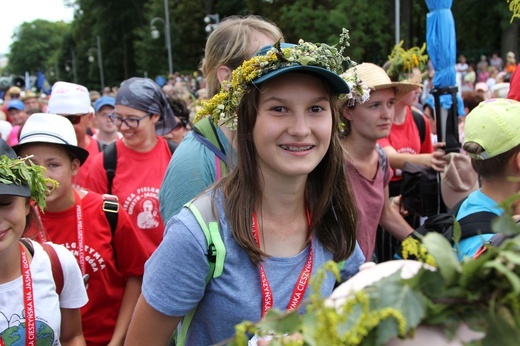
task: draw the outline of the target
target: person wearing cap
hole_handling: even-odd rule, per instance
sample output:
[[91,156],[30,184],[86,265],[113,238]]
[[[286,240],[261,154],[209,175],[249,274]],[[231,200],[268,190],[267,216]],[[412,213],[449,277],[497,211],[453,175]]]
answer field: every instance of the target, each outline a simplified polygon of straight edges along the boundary
[[[211,127],[211,122],[207,120],[201,120],[199,126],[203,124],[210,128],[219,143],[220,151],[219,155],[226,160],[222,160],[210,148],[199,141],[193,131],[187,133],[172,159],[169,165],[159,193],[160,207],[161,214],[164,220],[168,220],[182,209],[183,205],[233,169],[235,162],[235,152],[232,144],[233,140],[233,133],[226,124]],[[271,45],[284,37],[279,28],[271,22],[258,16],[250,15],[248,16],[233,16],[225,18],[219,25],[208,37],[204,51],[205,55],[202,61],[202,69],[207,85],[207,94],[210,99],[220,91],[222,87],[229,79],[233,70],[238,67],[245,60],[249,59],[264,46]],[[190,183],[186,184],[185,179],[190,176]],[[196,132],[198,127],[193,127]]]
[[[55,186],[55,182],[45,178],[43,169],[38,166],[26,166],[27,158],[19,159],[11,147],[4,141],[0,139],[0,304],[2,316],[0,320],[0,345],[30,344],[30,340],[35,345],[86,345],[82,332],[80,308],[87,303],[88,299],[80,270],[72,253],[62,246],[51,243],[43,244],[42,236],[46,232],[30,227],[38,224],[35,210],[31,203],[37,204],[42,211],[45,207],[45,200],[50,188]],[[58,291],[58,284],[52,271],[60,265],[63,280],[61,291]],[[52,259],[53,254],[58,258]]]
[[[469,154],[473,168],[479,175],[481,179],[481,187],[470,194],[461,205],[456,217],[457,221],[476,212],[489,212],[500,216],[504,211],[500,205],[513,195],[520,192],[520,131],[520,102],[508,99],[490,99],[482,102],[470,112],[466,118],[465,127],[465,141],[462,148]],[[494,233],[485,233],[461,240],[459,244],[459,257],[462,261],[465,256],[473,257],[484,243],[488,241],[493,237]]]
[[[143,292],[134,312],[127,339],[127,345],[166,344],[174,329],[193,308],[197,307],[185,340],[186,345],[208,345],[220,342],[234,335],[234,326],[244,320],[258,320],[271,308],[295,310],[309,295],[308,280],[312,272],[329,260],[347,261],[341,270],[342,281],[356,272],[365,259],[355,241],[356,214],[354,200],[346,181],[342,159],[343,151],[337,131],[339,124],[338,94],[348,93],[349,87],[337,73],[342,71],[341,62],[345,60],[338,48],[300,41],[299,45],[284,44],[267,47],[233,71],[231,86],[214,96],[199,115],[210,114],[215,124],[225,122],[236,131],[237,167],[199,198],[207,201],[209,210],[215,211],[226,253],[223,272],[206,286],[205,281],[209,270],[204,232],[189,208],[185,208],[168,222],[164,240],[147,263],[143,284]],[[321,293],[327,297],[332,291],[335,280],[330,274],[324,279]],[[269,293],[261,287],[270,287]]]
[[97,130],[92,137],[97,140],[102,150],[109,144],[116,141],[117,139],[123,137],[117,130],[115,123],[110,119],[109,115],[114,111],[115,103],[115,98],[108,96],[103,96],[94,101],[94,106],[95,114],[93,118],[93,122]]
[[8,144],[12,146],[17,144],[20,130],[23,126],[27,119],[29,115],[27,114],[25,106],[23,102],[17,99],[8,102],[7,108],[8,114],[9,119],[13,127],[11,131],[7,140]]
[[363,93],[359,93],[360,88],[351,88],[352,92],[348,95],[342,106],[342,114],[345,126],[342,135],[342,144],[345,149],[345,163],[347,170],[347,179],[355,195],[358,220],[356,237],[367,261],[372,260],[376,241],[378,225],[397,239],[401,241],[414,231],[400,214],[398,208],[394,208],[391,204],[388,185],[393,173],[385,153],[377,143],[378,140],[387,137],[391,130],[395,107],[395,103],[411,91],[416,89],[415,85],[411,84],[392,82],[386,72],[380,67],[371,63],[363,63],[349,69],[341,76],[348,82],[356,75],[361,80],[363,87],[370,90]]
[[110,117],[122,134],[122,138],[111,144],[116,150],[115,172],[110,191],[104,161],[106,151],[95,157],[92,162],[86,187],[101,194],[110,193],[117,196],[130,216],[149,254],[153,252],[162,240],[164,231],[164,224],[159,211],[158,193],[166,170],[172,156],[172,152],[167,141],[162,136],[172,130],[177,124],[175,117],[160,87],[152,79],[134,77],[122,82],[115,99],[115,107]]
[[[142,244],[129,216],[115,198],[80,189],[75,189],[72,184],[73,178],[89,155],[88,151],[78,146],[73,126],[65,117],[52,114],[37,113],[31,116],[22,130],[19,144],[13,148],[22,157],[30,155],[32,162],[46,168],[46,176],[57,181],[60,185],[46,196],[47,208],[44,213],[40,213],[40,221],[53,242],[64,245],[75,254],[83,275],[87,279],[88,304],[82,308],[82,320],[83,330],[87,344],[97,346],[123,343],[133,308],[139,295],[147,252]],[[111,227],[106,210],[111,206],[115,207],[110,209],[115,216],[115,227]]]
[[86,186],[89,169],[91,163],[95,155],[100,152],[100,148],[96,140],[86,133],[89,126],[93,115],[89,92],[86,87],[77,84],[59,81],[53,85],[51,95],[49,99],[46,112],[63,116],[70,121],[74,128],[77,140],[78,146],[88,151],[89,155],[86,161],[82,166],[78,173],[74,177],[74,184],[80,188]]
[[24,104],[26,109],[29,110],[33,109],[38,111],[34,111],[34,113],[40,113],[42,112],[40,99],[36,93],[29,91],[25,93],[25,94],[22,98],[22,100]]

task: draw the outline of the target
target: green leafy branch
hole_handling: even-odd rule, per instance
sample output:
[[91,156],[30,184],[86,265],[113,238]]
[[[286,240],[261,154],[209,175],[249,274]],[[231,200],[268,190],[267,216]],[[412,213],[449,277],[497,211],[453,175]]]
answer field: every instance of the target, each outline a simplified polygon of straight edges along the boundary
[[29,187],[31,194],[31,199],[33,199],[40,210],[44,210],[46,203],[45,197],[49,191],[58,187],[59,183],[52,179],[45,177],[45,168],[41,166],[33,164],[30,158],[33,156],[28,156],[21,158],[12,159],[3,154],[0,158],[0,182],[7,185],[13,184],[20,185],[25,185]]

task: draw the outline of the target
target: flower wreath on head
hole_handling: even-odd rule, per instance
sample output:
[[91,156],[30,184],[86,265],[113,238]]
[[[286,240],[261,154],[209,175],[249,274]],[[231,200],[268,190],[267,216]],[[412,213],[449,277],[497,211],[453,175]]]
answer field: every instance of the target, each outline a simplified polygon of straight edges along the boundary
[[[41,166],[33,164],[30,160],[31,155],[24,158],[12,159],[3,154],[0,158],[0,182],[7,185],[14,184],[21,185],[25,185],[29,187],[31,194],[30,198],[34,201],[42,212],[46,206],[46,196],[50,190],[56,189],[59,185],[57,181],[49,178],[45,178],[45,168]],[[27,160],[31,164],[26,164]]]
[[388,57],[388,66],[387,73],[392,81],[405,81],[413,71],[414,68],[418,68],[421,72],[421,76],[424,72],[429,58],[427,54],[424,54],[427,45],[424,42],[421,48],[416,46],[406,50],[402,47],[404,41],[401,41],[397,46],[396,44]]
[[[226,125],[234,131],[237,126],[238,118],[236,110],[245,92],[247,86],[256,79],[267,73],[286,67],[298,64],[304,66],[315,66],[327,69],[339,75],[344,71],[344,62],[349,67],[355,64],[349,57],[342,54],[349,45],[348,41],[349,37],[348,30],[343,29],[339,42],[339,48],[321,43],[312,43],[299,40],[298,45],[282,48],[279,41],[264,55],[258,55],[242,63],[242,65],[233,71],[231,80],[223,82],[223,87],[220,92],[207,101],[202,102],[203,107],[197,113],[194,123],[209,115],[217,126]],[[361,82],[354,78],[348,85],[358,86]]]
[[357,103],[365,103],[370,97],[370,88],[362,81],[358,77],[356,68],[355,67],[340,75],[348,85],[350,89],[350,93],[340,95],[339,99],[344,100],[349,107]]

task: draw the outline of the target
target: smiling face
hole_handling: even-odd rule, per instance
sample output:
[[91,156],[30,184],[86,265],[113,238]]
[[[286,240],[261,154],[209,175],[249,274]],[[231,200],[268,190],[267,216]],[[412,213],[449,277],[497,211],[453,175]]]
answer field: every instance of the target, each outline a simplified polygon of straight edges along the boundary
[[319,163],[325,155],[330,145],[332,130],[332,114],[330,96],[322,81],[318,78],[311,75],[298,73],[288,73],[263,83],[260,87],[261,91],[258,104],[258,111],[253,131],[253,139],[260,171],[265,175],[292,176],[301,176],[309,174]]
[[126,119],[130,118],[135,119],[143,118],[139,122],[138,126],[134,128],[129,127],[126,123],[122,122],[118,127],[118,131],[120,131],[123,136],[123,143],[133,150],[139,151],[151,140],[155,139],[155,124],[159,119],[159,115],[152,115],[147,117],[145,112],[127,106],[116,104],[113,114],[118,117]]
[[375,141],[379,139],[387,137],[390,133],[391,128],[395,111],[395,91],[391,88],[379,90],[370,92],[370,99],[362,104],[358,104],[353,108],[343,107],[344,116],[350,121],[350,132],[353,136],[360,137]]
[[17,244],[26,226],[26,218],[29,212],[29,206],[28,199],[24,197],[8,195],[0,195],[0,254],[4,253],[7,249],[14,249],[13,246]]

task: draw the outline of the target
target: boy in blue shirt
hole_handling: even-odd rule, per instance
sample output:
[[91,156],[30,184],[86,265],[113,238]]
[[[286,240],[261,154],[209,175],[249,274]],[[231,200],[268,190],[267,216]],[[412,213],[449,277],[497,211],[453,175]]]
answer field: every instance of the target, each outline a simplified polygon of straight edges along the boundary
[[[471,158],[472,166],[481,178],[481,188],[471,193],[461,206],[456,216],[457,220],[478,212],[490,212],[499,216],[505,211],[498,205],[520,190],[520,102],[507,99],[491,99],[480,103],[476,108],[474,108],[466,118],[465,127],[465,140],[463,148]],[[494,233],[488,231],[481,234],[461,240],[459,244],[460,252],[459,256],[461,260],[467,256],[473,257],[481,247],[491,239]]]

